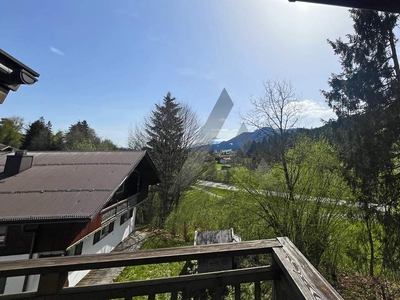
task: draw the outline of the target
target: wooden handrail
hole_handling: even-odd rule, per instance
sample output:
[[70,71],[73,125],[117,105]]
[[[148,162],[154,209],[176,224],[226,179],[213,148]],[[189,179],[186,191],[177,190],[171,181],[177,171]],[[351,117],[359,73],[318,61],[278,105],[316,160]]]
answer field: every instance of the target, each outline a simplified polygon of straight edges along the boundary
[[266,253],[271,253],[273,247],[280,247],[281,245],[277,239],[270,239],[268,240],[260,240],[237,243],[216,244],[208,245],[158,249],[154,250],[145,250],[133,252],[129,252],[72,256],[10,261],[0,263],[0,277],[40,274],[61,273],[61,272],[94,269],[139,265],[164,263],[169,262],[184,261],[203,258],[213,258],[248,255]]
[[[177,299],[177,293],[188,291],[200,291],[205,289],[214,288],[219,291],[229,284],[235,287],[235,299],[240,299],[240,283],[254,282],[256,300],[262,298],[260,281],[273,280],[273,300],[287,299],[288,294],[291,299],[308,299],[312,300],[343,299],[287,237],[272,239],[233,243],[206,245],[117,253],[36,259],[4,262],[0,263],[0,277],[18,276],[40,274],[38,291],[11,295],[0,295],[0,299],[105,299],[123,297],[130,300],[133,296],[148,295],[148,299],[154,299],[154,294],[165,293],[171,293],[171,299]],[[181,261],[243,256],[265,253],[272,253],[272,266],[267,266],[205,273],[175,277],[119,283],[63,288],[68,272],[80,270],[109,268],[115,267],[163,263]]]
[[[43,297],[34,293],[25,293],[24,296],[30,299],[62,299],[87,300],[89,294],[91,299],[106,299],[122,297],[131,297],[143,295],[147,295],[149,290],[155,294],[176,292],[184,290],[199,290],[209,288],[215,288],[221,286],[234,285],[242,283],[247,283],[271,280],[278,279],[279,273],[271,267],[256,267],[254,268],[240,269],[234,270],[214,272],[200,274],[188,275],[158,279],[144,280],[129,282],[106,284],[91,286],[82,286],[65,288],[55,295]],[[16,299],[11,295],[6,295],[4,298],[0,297],[2,300]]]
[[[292,290],[290,294],[298,296],[294,299],[310,299],[314,300],[333,299],[343,299],[340,295],[317,270],[288,238],[277,238],[283,247],[275,248],[273,250],[273,258],[277,268],[283,273],[281,285],[286,285],[290,286]],[[279,287],[274,291],[278,294]],[[284,293],[288,293],[287,289]],[[282,299],[278,297],[277,299]]]
[[[117,202],[105,208],[101,211],[102,217],[102,223],[103,223],[128,210],[131,208],[133,208],[136,203],[137,203],[137,199],[139,195],[139,193],[137,193],[127,198]],[[123,210],[118,211],[118,209],[123,206],[127,206],[122,209]]]

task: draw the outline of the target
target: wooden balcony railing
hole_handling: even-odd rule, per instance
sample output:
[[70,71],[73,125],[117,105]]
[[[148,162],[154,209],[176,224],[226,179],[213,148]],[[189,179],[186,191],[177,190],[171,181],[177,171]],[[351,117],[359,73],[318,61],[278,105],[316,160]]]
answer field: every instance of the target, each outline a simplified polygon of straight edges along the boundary
[[[0,263],[0,277],[40,274],[39,286],[37,292],[28,292],[17,294],[0,296],[0,300],[9,299],[105,299],[119,298],[130,299],[136,296],[146,295],[148,299],[155,299],[156,294],[169,293],[171,299],[201,299],[205,296],[198,292],[207,289],[222,290],[231,285],[236,299],[248,299],[241,296],[241,285],[248,283],[254,283],[254,299],[269,299],[260,287],[260,282],[272,281],[272,299],[343,299],[292,243],[288,238],[278,238],[273,239],[224,244],[205,245],[119,253],[49,258],[4,262]],[[80,270],[94,269],[184,261],[215,259],[229,257],[233,258],[267,254],[271,263],[263,266],[235,269],[165,278],[118,283],[114,283],[88,286],[64,287],[67,278],[68,272]],[[224,299],[221,293],[215,292],[212,299]]]
[[140,194],[135,194],[135,195],[128,197],[128,198],[118,202],[102,210],[101,213],[102,218],[101,222],[102,224],[111,219],[127,211],[132,208],[137,204],[138,200],[138,195]]

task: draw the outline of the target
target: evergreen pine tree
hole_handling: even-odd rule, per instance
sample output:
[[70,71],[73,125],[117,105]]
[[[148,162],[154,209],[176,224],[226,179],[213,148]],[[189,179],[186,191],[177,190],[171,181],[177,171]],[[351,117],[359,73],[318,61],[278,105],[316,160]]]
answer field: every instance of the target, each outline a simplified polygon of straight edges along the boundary
[[146,126],[146,131],[149,138],[148,144],[150,154],[154,161],[160,173],[161,182],[157,189],[161,203],[161,208],[159,218],[160,225],[162,225],[167,217],[174,207],[175,203],[173,192],[174,181],[185,160],[186,150],[182,146],[182,142],[184,131],[183,121],[180,117],[180,107],[175,98],[171,96],[171,93],[167,93],[161,106],[156,104],[156,108],[152,113],[150,117],[149,122]]
[[[328,41],[340,59],[342,70],[341,74],[333,74],[329,81],[330,90],[322,92],[330,106],[338,116],[339,130],[334,134],[340,146],[341,156],[346,165],[345,175],[363,209],[363,219],[366,226],[369,244],[369,274],[374,275],[374,270],[376,246],[374,243],[373,230],[377,220],[383,225],[383,252],[391,255],[383,255],[385,267],[395,267],[393,257],[397,259],[397,269],[400,265],[400,238],[393,235],[393,225],[400,222],[399,217],[395,223],[394,218],[397,214],[397,204],[400,196],[397,192],[400,179],[396,167],[400,151],[393,151],[394,147],[400,143],[400,128],[395,121],[400,114],[399,89],[400,71],[395,44],[397,40],[393,33],[398,21],[398,15],[374,11],[358,10],[353,9],[350,14],[354,22],[355,33],[347,35],[348,41],[344,42],[340,39],[334,41]],[[373,208],[372,203],[378,203],[387,210],[383,213]],[[388,239],[397,239],[397,246],[393,248],[393,243],[384,242]],[[386,249],[389,244],[392,249]]]
[[51,124],[49,121],[46,125],[45,119],[41,116],[40,119],[36,121],[29,125],[25,135],[24,141],[22,147],[23,149],[27,149],[31,151],[46,151],[51,150],[52,144],[52,133]]

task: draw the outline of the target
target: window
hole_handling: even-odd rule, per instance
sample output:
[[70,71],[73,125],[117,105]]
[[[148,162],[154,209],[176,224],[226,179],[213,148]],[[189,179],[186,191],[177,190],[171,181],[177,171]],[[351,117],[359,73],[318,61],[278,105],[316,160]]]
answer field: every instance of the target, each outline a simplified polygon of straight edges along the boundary
[[80,255],[82,254],[83,242],[82,240],[81,242],[76,245],[75,244],[75,248],[74,255]]
[[114,221],[113,221],[94,234],[93,245],[100,241],[102,239],[110,233],[113,232],[114,228]]
[[0,246],[4,246],[6,243],[7,227],[8,226],[0,226]]
[[133,209],[130,210],[122,215],[121,214],[120,221],[120,225],[121,225],[131,218],[132,218],[133,214]]
[[124,189],[125,183],[123,183],[117,188],[119,189],[117,189],[115,194],[119,194],[124,192]]

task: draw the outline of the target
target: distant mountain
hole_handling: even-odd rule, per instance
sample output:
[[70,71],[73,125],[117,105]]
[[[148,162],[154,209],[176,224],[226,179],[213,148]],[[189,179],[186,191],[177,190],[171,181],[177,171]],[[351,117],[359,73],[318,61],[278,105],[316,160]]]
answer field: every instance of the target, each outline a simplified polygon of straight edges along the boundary
[[215,151],[218,150],[237,150],[241,148],[241,147],[249,142],[254,142],[252,141],[258,142],[263,140],[261,139],[268,137],[268,135],[273,133],[273,129],[268,127],[264,127],[253,132],[244,132],[237,136],[227,141],[219,142],[221,143],[211,145],[211,150]]

